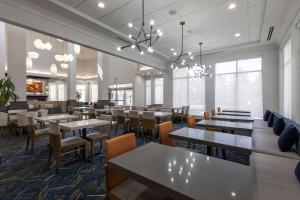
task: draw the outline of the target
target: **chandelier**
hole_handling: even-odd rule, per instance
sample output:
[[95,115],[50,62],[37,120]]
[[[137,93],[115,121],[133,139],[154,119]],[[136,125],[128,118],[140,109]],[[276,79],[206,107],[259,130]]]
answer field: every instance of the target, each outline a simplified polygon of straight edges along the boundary
[[141,49],[141,45],[143,44],[148,47],[147,48],[148,52],[153,53],[154,51],[152,47],[158,40],[163,34],[160,29],[155,30],[153,26],[154,26],[154,22],[152,19],[150,22],[150,27],[147,33],[147,28],[145,27],[144,14],[144,0],[142,0],[142,24],[141,28],[136,27],[130,22],[128,23],[128,27],[131,28],[138,30],[138,34],[135,36],[134,37],[131,33],[129,36],[130,41],[125,41],[129,44],[128,45],[122,46],[117,47],[117,50],[120,51],[127,48],[131,47],[133,49],[138,49],[138,50],[142,56],[144,53],[145,52]]
[[211,74],[207,73],[207,70],[211,68],[211,66],[206,67],[205,65],[202,65],[202,47],[203,43],[201,42],[199,43],[200,47],[200,56],[199,54],[200,59],[199,66],[196,62],[194,65],[187,64],[190,63],[194,58],[191,52],[185,53],[184,54],[183,43],[183,27],[185,24],[185,22],[180,22],[181,28],[181,34],[182,32],[181,39],[181,51],[180,53],[171,64],[171,69],[175,68],[176,69],[182,66],[187,68],[188,71],[192,71],[194,73],[194,77],[197,78],[201,78],[204,76],[212,76]]
[[212,77],[212,74],[210,74],[206,71],[210,69],[211,69],[211,65],[207,66],[206,65],[202,65],[202,47],[203,43],[201,41],[199,44],[200,48],[199,61],[199,65],[195,63],[193,67],[192,66],[193,73],[194,71],[195,78],[198,77],[202,78],[204,76],[208,76]]

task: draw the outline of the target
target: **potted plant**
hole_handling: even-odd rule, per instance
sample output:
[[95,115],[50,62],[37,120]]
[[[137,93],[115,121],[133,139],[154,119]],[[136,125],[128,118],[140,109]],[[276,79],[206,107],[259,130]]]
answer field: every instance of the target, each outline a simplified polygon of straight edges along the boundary
[[4,79],[0,79],[0,107],[8,106],[7,105],[10,100],[16,101],[19,98],[15,92],[15,87],[13,83],[10,78],[2,78]]
[[75,97],[77,101],[78,103],[81,98],[82,94],[81,93],[77,91],[75,95]]
[[108,88],[108,98],[110,102],[113,96],[113,94],[111,88]]

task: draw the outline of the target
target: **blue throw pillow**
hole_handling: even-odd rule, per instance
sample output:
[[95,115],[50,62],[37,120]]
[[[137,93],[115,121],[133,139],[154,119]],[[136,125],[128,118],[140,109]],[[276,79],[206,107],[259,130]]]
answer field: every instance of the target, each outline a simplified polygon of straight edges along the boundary
[[271,111],[267,109],[264,114],[263,119],[264,121],[268,121],[269,118],[271,114]]
[[292,125],[288,125],[283,131],[278,140],[278,144],[279,148],[282,152],[286,152],[291,150],[291,149],[298,139],[298,131],[296,127]]
[[299,161],[295,169],[295,174],[300,184],[300,161]]
[[274,134],[279,135],[281,134],[285,127],[285,124],[283,118],[279,118],[275,116],[274,118],[273,125],[273,130]]
[[274,113],[271,113],[268,120],[268,127],[272,127],[273,125],[274,117]]

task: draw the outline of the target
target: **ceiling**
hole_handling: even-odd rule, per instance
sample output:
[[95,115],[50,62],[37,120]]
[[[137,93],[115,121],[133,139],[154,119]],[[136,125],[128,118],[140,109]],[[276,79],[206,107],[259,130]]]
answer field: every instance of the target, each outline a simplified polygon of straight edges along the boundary
[[[164,34],[162,38],[156,43],[155,49],[167,56],[172,56],[171,48],[174,48],[178,53],[180,50],[180,41],[181,35],[179,21],[186,21],[184,35],[184,47],[185,51],[198,52],[199,47],[197,42],[201,41],[204,43],[203,47],[204,51],[209,51],[233,46],[259,42],[264,15],[266,0],[145,0],[145,20],[147,24],[152,18],[157,28],[161,29]],[[134,25],[139,27],[141,23],[141,0],[101,0],[105,4],[105,8],[100,8],[96,5],[101,1],[99,0],[58,0],[62,3],[76,10],[76,12],[87,15],[96,20],[126,35],[131,34],[133,29],[128,28],[128,22],[133,22]],[[227,8],[232,2],[237,5],[235,9],[231,10]],[[173,9],[177,12],[174,16],[168,13]],[[240,33],[241,37],[235,37],[235,33]]]

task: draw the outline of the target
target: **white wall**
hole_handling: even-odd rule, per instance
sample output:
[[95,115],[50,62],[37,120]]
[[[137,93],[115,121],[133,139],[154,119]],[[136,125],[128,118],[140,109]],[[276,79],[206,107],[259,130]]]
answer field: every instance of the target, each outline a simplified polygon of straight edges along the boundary
[[[291,72],[292,76],[291,85],[291,118],[300,124],[300,82],[299,78],[300,72],[300,26],[299,22],[300,18],[300,13],[298,9],[298,13],[295,16],[291,21],[284,20],[284,23],[289,23],[287,24],[291,25],[286,28],[288,29],[280,30],[285,33],[284,37],[282,39],[280,46],[280,64],[279,71],[280,77],[279,75],[280,80],[279,87],[279,104],[280,112],[283,113],[283,87],[283,54],[282,50],[284,46],[288,39],[291,39],[291,54],[292,58],[291,63]],[[294,9],[295,7],[290,7],[290,9]],[[291,11],[287,12],[288,13]]]

